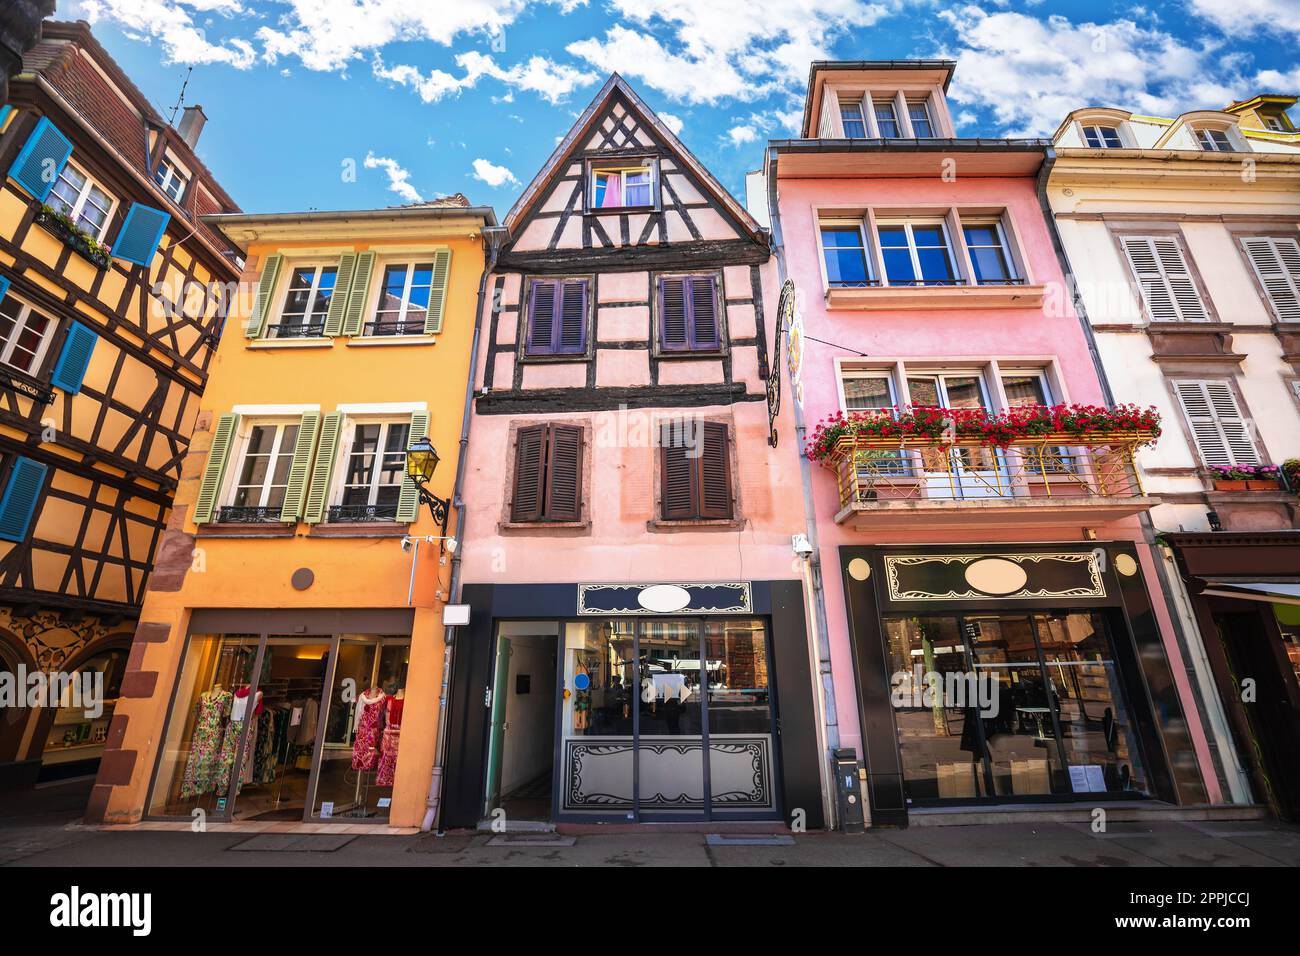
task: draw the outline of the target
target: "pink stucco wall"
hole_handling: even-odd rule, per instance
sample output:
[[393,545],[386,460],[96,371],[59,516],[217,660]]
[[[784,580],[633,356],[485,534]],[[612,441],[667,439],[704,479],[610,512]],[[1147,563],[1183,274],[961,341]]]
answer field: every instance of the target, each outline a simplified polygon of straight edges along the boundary
[[[836,359],[854,359],[859,351],[871,357],[863,361],[940,359],[955,367],[963,361],[1023,359],[1036,365],[1053,359],[1060,373],[1061,401],[1103,403],[1102,393],[1078,318],[1060,295],[1063,279],[1031,178],[970,178],[948,183],[935,179],[781,179],[777,185],[787,268],[799,291],[799,302],[807,335],[836,345],[806,340],[803,374],[805,413],[809,428],[839,407]],[[1049,297],[1042,308],[834,311],[826,309],[817,231],[818,207],[898,207],[1007,209],[1032,281],[1049,285]],[[956,523],[941,530],[923,529],[854,531],[834,523],[839,497],[830,472],[814,465],[814,490],[837,707],[843,745],[861,748],[850,645],[838,553],[839,546],[854,544],[1078,541],[1084,538],[1081,526],[1017,528],[1012,514],[1000,530],[966,529]],[[1222,801],[1203,729],[1195,709],[1186,670],[1137,517],[1106,523],[1091,523],[1101,540],[1134,540],[1192,737],[1211,802]]]

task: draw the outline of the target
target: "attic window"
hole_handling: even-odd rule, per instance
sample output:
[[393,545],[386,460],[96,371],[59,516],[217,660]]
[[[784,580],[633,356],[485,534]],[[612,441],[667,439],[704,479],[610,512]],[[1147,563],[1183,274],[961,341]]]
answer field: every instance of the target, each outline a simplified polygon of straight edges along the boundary
[[1119,148],[1122,144],[1118,129],[1113,126],[1096,124],[1094,125],[1086,125],[1082,127],[1086,145],[1091,148]]
[[654,207],[654,172],[651,164],[643,162],[633,165],[592,167],[591,184],[592,188],[590,208],[594,210]]
[[155,180],[162,190],[175,202],[179,204],[183,196],[189,180],[188,174],[171,155],[167,153],[160,162],[155,172]]
[[1208,151],[1232,152],[1234,148],[1225,129],[1201,127],[1194,129],[1196,139],[1201,150]]

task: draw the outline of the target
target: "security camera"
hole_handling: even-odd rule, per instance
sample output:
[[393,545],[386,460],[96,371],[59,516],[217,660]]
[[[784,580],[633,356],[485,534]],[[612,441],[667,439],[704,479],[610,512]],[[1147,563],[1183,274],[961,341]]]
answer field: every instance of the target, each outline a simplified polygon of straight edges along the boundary
[[414,543],[412,539],[405,537],[401,541],[401,548],[404,553],[410,552],[414,545]]
[[813,547],[807,535],[805,534],[796,534],[792,536],[792,549],[795,554],[805,557],[810,556],[813,552]]
[[444,544],[445,549],[448,554],[454,554],[458,548],[459,542],[455,537],[448,537]]

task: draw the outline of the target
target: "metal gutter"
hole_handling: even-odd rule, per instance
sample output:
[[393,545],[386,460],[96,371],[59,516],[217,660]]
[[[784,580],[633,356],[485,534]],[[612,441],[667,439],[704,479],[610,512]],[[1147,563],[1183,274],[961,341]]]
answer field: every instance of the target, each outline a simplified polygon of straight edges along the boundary
[[[791,398],[795,419],[797,449],[800,465],[806,536],[810,542],[811,553],[805,560],[805,588],[811,591],[814,633],[817,700],[822,711],[819,732],[824,728],[823,750],[819,766],[824,810],[827,828],[835,829],[838,805],[831,788],[831,764],[833,752],[841,747],[828,633],[828,623],[821,568],[818,528],[812,485],[812,463],[799,451],[805,445],[807,430],[801,405]],[[777,166],[779,147],[770,142],[765,165],[767,176],[769,217],[771,224],[772,248],[777,267],[778,285],[783,286],[788,277],[777,193]],[[781,375],[780,366],[774,366],[768,374]]]
[[439,218],[462,217],[483,219],[487,227],[497,226],[494,208],[489,206],[398,206],[376,209],[356,210],[288,212],[259,214],[251,213],[218,213],[199,216],[201,221],[219,227],[229,226],[284,225],[338,221]]
[[[1227,733],[1226,740],[1232,741],[1222,704],[1216,700],[1217,707],[1212,715],[1201,691],[1202,678],[1209,675],[1209,665],[1199,633],[1193,643],[1183,625],[1183,602],[1171,579],[1170,558],[1158,545],[1155,529],[1149,511],[1142,511],[1138,515],[1146,545],[1155,560],[1158,581],[1173,626],[1175,641],[1185,659],[1194,705],[1203,726],[1214,729],[1216,737]],[[1061,238],[1047,192],[1048,183],[1057,158],[1055,148],[1048,147],[1043,165],[1038,172],[1036,187],[1040,208],[1078,320],[1106,403],[1113,406],[1116,402],[1076,278]],[[1245,775],[1234,753],[1225,754],[1215,741],[1211,751],[1216,758],[1213,769],[1223,792],[1230,794],[1240,791]],[[1224,765],[1230,756],[1239,785],[1235,788],[1228,779],[1229,768]]]
[[1038,152],[1052,148],[1052,141],[1047,139],[967,138],[806,138],[769,140],[769,148],[791,153],[846,152],[936,152],[940,153],[961,152]]
[[[467,469],[467,455],[471,426],[478,352],[482,335],[484,303],[488,278],[495,268],[499,251],[508,234],[504,227],[496,226],[493,218],[493,224],[483,229],[482,236],[485,253],[485,263],[480,279],[471,346],[471,362],[466,384],[457,466],[452,496],[452,505],[455,510],[458,545],[451,557],[451,576],[445,603],[458,603],[462,557],[466,524],[462,493]],[[444,657],[440,692],[435,757],[426,809],[421,825],[422,831],[429,831],[439,822],[441,814],[441,797],[447,729],[447,711],[456,635],[454,629],[450,638],[444,630]]]

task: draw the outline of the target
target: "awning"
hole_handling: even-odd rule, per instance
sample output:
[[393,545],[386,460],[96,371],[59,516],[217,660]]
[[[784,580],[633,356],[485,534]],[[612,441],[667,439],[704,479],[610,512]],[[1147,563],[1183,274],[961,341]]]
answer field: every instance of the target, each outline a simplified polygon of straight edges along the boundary
[[1300,605],[1300,581],[1291,580],[1281,581],[1246,581],[1229,578],[1205,578],[1206,588],[1201,592],[1203,596],[1222,597],[1282,604]]

